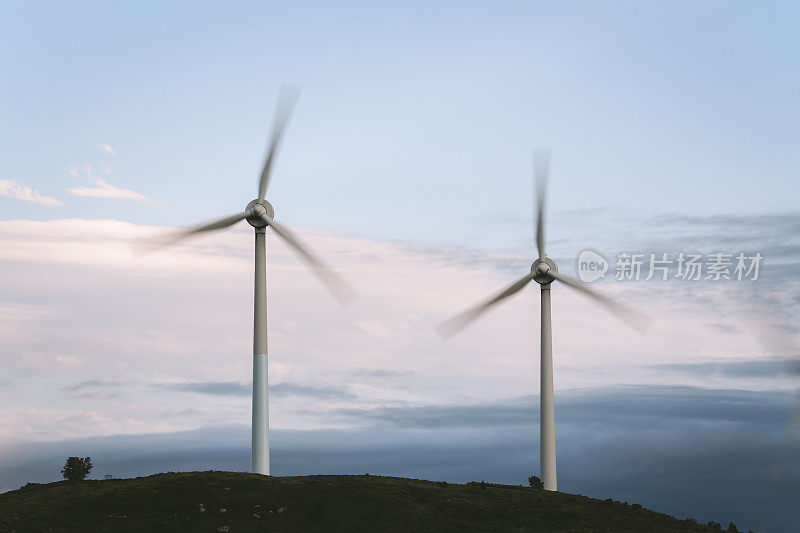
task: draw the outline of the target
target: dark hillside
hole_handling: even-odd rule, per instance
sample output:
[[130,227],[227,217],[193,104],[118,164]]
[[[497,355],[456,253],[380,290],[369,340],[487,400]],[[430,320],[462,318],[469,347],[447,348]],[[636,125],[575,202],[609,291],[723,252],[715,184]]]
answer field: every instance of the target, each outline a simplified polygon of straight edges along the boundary
[[273,477],[231,472],[190,472],[161,474],[140,478],[34,484],[0,495],[0,531],[232,531],[442,531],[643,532],[694,532],[715,530],[635,506],[574,495],[539,491],[526,487],[473,483],[460,485],[410,479],[373,476],[327,476]]

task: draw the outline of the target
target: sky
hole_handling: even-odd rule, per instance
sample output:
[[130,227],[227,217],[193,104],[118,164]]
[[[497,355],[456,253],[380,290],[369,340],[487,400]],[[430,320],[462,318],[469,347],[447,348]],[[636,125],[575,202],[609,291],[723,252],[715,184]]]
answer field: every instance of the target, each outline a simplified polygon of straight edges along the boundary
[[[270,417],[275,474],[369,473],[464,481],[521,483],[538,470],[538,297],[531,287],[446,344],[432,326],[523,276],[536,256],[532,239],[532,150],[544,146],[553,150],[547,205],[548,252],[565,274],[577,275],[577,255],[591,249],[610,261],[607,277],[592,286],[648,315],[653,324],[643,336],[562,285],[552,287],[559,489],[639,503],[662,512],[762,531],[790,531],[800,518],[788,496],[800,485],[797,411],[800,262],[798,61],[794,3],[710,2],[630,2],[246,3],[9,3],[0,19],[0,465],[0,491],[57,479],[64,456],[92,454],[97,477],[196,469],[248,469],[252,327],[252,235],[246,224],[141,258],[131,245],[150,235],[239,212],[254,196],[277,95],[285,83],[302,90],[277,160],[267,197],[282,220],[358,289],[359,300],[342,310],[281,242],[268,237]],[[762,254],[758,279],[702,280],[615,280],[620,253],[648,254]]]

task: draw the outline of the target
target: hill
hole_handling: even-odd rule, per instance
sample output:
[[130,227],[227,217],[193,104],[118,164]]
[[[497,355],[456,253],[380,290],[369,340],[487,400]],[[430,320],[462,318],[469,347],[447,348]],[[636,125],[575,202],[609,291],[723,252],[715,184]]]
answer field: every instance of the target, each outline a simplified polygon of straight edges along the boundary
[[331,476],[273,477],[231,472],[190,472],[161,474],[139,478],[29,484],[17,490],[0,494],[0,531],[16,532],[37,531],[229,531],[233,533],[244,531],[480,531],[517,532],[530,531],[563,532],[695,532],[716,530],[635,506],[576,495],[539,491],[527,487],[474,483],[461,485],[411,479],[376,476]]

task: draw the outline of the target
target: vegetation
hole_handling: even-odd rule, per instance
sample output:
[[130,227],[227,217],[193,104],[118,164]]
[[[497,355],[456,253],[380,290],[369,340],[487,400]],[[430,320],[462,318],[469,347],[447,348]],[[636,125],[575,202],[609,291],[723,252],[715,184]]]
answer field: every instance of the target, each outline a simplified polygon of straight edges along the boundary
[[541,479],[537,476],[531,476],[528,478],[529,486],[531,487],[538,490],[543,490],[543,483]]
[[164,474],[132,479],[85,480],[78,482],[64,481],[46,484],[28,484],[17,490],[0,495],[0,531],[214,531],[369,531],[486,531],[509,532],[537,531],[556,532],[695,532],[714,531],[706,526],[612,501],[604,501],[576,495],[481,482],[458,484],[378,476],[327,476],[273,477],[231,472],[190,472]]
[[77,481],[84,480],[92,469],[92,463],[90,457],[83,458],[77,457],[69,457],[66,461],[64,466],[61,471],[63,478],[72,481]]

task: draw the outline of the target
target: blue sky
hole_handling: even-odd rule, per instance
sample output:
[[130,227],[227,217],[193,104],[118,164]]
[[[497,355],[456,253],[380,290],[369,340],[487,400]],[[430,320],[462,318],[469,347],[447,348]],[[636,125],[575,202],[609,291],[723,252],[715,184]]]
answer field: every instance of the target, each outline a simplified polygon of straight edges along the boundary
[[[6,154],[0,172],[62,199],[71,183],[66,167],[104,162],[114,171],[110,183],[161,201],[157,207],[71,198],[57,212],[60,216],[111,217],[143,223],[185,224],[242,208],[253,194],[276,95],[282,82],[298,85],[303,91],[280,157],[271,196],[284,221],[355,235],[439,244],[471,244],[477,232],[483,243],[503,242],[505,228],[481,229],[475,218],[505,215],[529,216],[531,147],[548,146],[555,148],[551,208],[555,211],[609,206],[642,214],[675,212],[690,214],[792,211],[799,193],[796,176],[798,62],[791,4],[688,2],[657,5],[634,2],[540,3],[346,3],[339,5],[270,2],[225,4],[20,3],[8,6],[2,24],[3,118],[0,135]],[[3,200],[3,217],[48,218],[53,211]],[[109,143],[118,154],[112,158],[96,149],[99,143]]]
[[[130,244],[145,235],[238,212],[253,198],[277,95],[285,82],[302,88],[267,195],[284,221],[356,286],[362,297],[342,311],[279,241],[269,240],[270,420],[276,436],[276,473],[355,472],[520,483],[537,470],[538,296],[530,289],[448,343],[440,343],[431,326],[517,279],[531,266],[531,150],[542,145],[554,148],[548,204],[548,251],[571,274],[579,251],[661,253],[763,253],[762,277],[756,282],[598,282],[598,288],[652,316],[653,329],[643,337],[560,285],[553,288],[557,441],[562,490],[638,502],[664,512],[778,532],[798,518],[785,493],[799,482],[797,374],[800,261],[798,58],[794,3],[634,2],[244,3],[17,3],[5,5],[0,20],[0,471],[0,490],[55,478],[61,456],[92,454],[99,474],[137,475],[190,468],[247,468],[252,311],[252,231],[245,225],[144,258],[131,257]],[[316,446],[321,434],[335,437],[339,450],[329,455]],[[750,493],[722,490],[744,477],[754,481]],[[189,440],[202,450],[184,458],[177,451]],[[610,460],[593,471],[586,464],[605,456]]]

